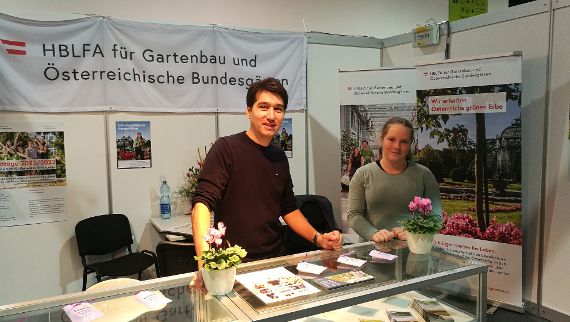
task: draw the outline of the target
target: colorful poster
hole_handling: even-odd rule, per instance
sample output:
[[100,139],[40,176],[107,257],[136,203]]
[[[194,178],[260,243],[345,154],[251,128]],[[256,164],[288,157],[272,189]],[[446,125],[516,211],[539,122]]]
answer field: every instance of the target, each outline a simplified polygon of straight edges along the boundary
[[0,122],[0,226],[12,226],[62,221],[67,220],[68,216],[66,212],[66,174],[63,123],[36,123],[32,122],[22,123]]
[[341,215],[343,232],[354,234],[353,230],[347,224],[348,195],[350,180],[358,168],[379,158],[379,136],[385,121],[394,116],[399,116],[413,121],[415,117],[416,96],[415,69],[409,67],[359,71],[340,71],[340,108],[341,158],[340,163]]
[[249,86],[257,80],[268,77],[278,78],[289,93],[288,110],[304,109],[306,102],[306,71],[307,41],[304,33],[271,33],[249,32],[215,26],[170,25],[140,22],[97,16],[55,22],[26,20],[0,14],[0,80],[0,110],[10,110],[36,112],[75,112],[116,110],[125,111],[170,112],[243,112],[242,102]]
[[277,146],[281,148],[285,153],[288,158],[293,157],[293,137],[292,122],[292,118],[285,118],[281,128],[278,132],[274,137],[272,143]]
[[466,60],[442,61],[435,63],[417,65],[418,90],[417,95],[417,152],[414,159],[429,168],[439,182],[444,214],[444,228],[436,237],[435,244],[449,251],[489,265],[488,284],[488,296],[490,300],[522,307],[522,254],[521,117],[521,55],[509,54]]
[[150,121],[116,121],[116,140],[117,162],[117,169],[143,168],[148,168],[152,167],[151,139],[150,128]]

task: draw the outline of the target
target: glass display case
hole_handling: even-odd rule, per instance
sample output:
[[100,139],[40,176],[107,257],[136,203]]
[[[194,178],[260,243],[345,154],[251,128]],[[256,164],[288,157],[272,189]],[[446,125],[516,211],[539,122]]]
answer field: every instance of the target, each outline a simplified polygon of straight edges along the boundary
[[[311,252],[242,264],[238,270],[238,278],[255,274],[252,284],[236,282],[233,291],[225,296],[204,295],[187,287],[193,273],[125,284],[117,282],[110,287],[100,287],[83,292],[0,307],[0,321],[71,321],[62,308],[66,305],[87,302],[99,309],[105,315],[95,321],[267,321],[309,320],[313,319],[339,321],[366,319],[381,319],[386,321],[386,310],[407,310],[420,317],[410,305],[414,299],[436,299],[455,321],[485,321],[487,278],[487,265],[468,262],[462,258],[434,248],[430,254],[422,255],[410,253],[405,242],[392,241],[379,244],[365,243],[346,246],[340,252],[328,251]],[[159,291],[172,302],[155,311],[126,309],[134,295],[143,290]],[[347,285],[331,287],[321,282],[323,278],[355,271],[370,279]],[[297,266],[301,261],[326,267],[325,271],[318,275],[298,272]],[[363,260],[363,265],[359,267],[348,265],[339,260],[340,255]],[[369,255],[372,249],[398,256],[392,260],[374,258]],[[263,280],[273,271],[290,274],[282,280],[273,277]],[[291,284],[289,277],[302,282],[304,286]]]

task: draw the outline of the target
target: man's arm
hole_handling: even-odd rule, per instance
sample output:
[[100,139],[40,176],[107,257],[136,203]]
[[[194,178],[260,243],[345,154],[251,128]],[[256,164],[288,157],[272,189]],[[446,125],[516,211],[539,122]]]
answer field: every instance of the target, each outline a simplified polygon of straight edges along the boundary
[[[203,251],[209,249],[208,245],[204,238],[207,233],[210,226],[210,211],[206,205],[202,203],[198,202],[194,206],[192,210],[192,225],[193,237],[196,253],[199,258]],[[201,269],[203,264],[199,259],[198,264],[198,268]]]
[[325,249],[334,250],[340,250],[342,246],[342,236],[339,231],[335,231],[323,234],[318,234],[317,230],[310,224],[300,210],[297,209],[282,217],[284,220],[291,229],[300,236],[313,243],[315,236],[317,236],[316,241],[317,245]]

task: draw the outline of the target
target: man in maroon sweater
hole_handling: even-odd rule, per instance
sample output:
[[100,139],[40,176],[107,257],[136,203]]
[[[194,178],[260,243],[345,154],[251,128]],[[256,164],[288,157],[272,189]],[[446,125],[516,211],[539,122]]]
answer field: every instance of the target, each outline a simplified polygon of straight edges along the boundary
[[[248,252],[247,260],[262,259],[285,255],[282,239],[280,217],[299,235],[325,249],[340,250],[342,243],[342,236],[338,231],[322,234],[318,233],[308,222],[296,206],[288,161],[283,151],[270,143],[282,124],[288,101],[288,95],[281,83],[272,77],[252,84],[248,90],[246,114],[251,124],[247,131],[220,138],[210,149],[201,172],[192,202],[192,222],[195,247],[198,256],[209,247],[203,238],[210,225],[210,212],[215,211],[215,222],[224,222],[227,228],[226,237],[230,243],[240,245]],[[190,285],[196,288],[203,288],[201,274],[197,273]]]

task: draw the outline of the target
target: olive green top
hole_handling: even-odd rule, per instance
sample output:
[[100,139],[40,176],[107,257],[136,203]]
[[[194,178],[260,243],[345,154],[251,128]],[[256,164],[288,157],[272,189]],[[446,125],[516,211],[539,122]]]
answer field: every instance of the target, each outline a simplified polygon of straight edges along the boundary
[[379,230],[384,229],[390,230],[394,227],[400,226],[399,221],[412,216],[408,207],[414,196],[427,197],[432,201],[433,213],[442,216],[441,200],[437,181],[429,169],[409,160],[407,167],[402,173],[391,175],[381,169],[376,161],[358,169],[351,180],[348,198],[348,223],[359,235],[367,240],[371,240],[371,236]]

